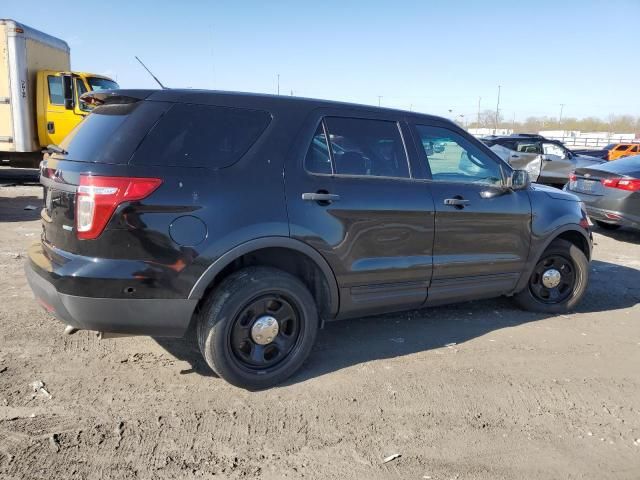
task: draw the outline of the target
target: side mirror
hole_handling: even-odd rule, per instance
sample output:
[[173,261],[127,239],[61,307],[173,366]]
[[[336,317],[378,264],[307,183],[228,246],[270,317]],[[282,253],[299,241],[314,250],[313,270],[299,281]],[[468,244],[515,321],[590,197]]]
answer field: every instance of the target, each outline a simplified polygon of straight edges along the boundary
[[63,75],[63,81],[64,103],[65,109],[72,110],[75,105],[73,87],[73,78],[69,75]]
[[514,170],[510,178],[509,184],[508,186],[513,190],[522,190],[528,188],[530,185],[529,173],[525,170]]

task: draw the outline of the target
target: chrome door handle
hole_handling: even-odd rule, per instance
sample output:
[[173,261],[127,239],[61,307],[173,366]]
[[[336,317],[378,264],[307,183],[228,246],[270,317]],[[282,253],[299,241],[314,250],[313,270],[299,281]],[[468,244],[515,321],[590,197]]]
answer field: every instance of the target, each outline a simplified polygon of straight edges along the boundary
[[302,200],[310,201],[327,202],[331,202],[340,200],[340,196],[336,194],[322,193],[302,193]]
[[454,206],[459,207],[463,207],[470,204],[470,201],[465,199],[455,198],[444,199],[444,205]]

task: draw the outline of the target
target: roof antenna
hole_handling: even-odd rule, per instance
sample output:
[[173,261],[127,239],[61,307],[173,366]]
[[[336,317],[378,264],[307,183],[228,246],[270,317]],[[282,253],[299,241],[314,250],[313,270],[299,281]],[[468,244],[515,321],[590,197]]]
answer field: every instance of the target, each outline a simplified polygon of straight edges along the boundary
[[146,66],[136,55],[135,58],[143,67],[152,77],[159,85],[163,90],[168,88],[163,85],[159,80]]

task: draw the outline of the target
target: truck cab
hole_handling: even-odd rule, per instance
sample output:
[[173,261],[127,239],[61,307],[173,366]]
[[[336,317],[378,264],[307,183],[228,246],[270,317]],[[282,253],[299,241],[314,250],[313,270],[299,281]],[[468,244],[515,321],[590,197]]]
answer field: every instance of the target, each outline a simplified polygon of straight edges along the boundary
[[37,73],[36,87],[37,91],[36,97],[37,113],[38,136],[39,144],[43,148],[50,144],[59,144],[83,118],[89,114],[91,106],[80,100],[81,95],[89,91],[95,91],[119,88],[118,84],[108,77],[84,72],[64,72],[49,70],[44,70]]

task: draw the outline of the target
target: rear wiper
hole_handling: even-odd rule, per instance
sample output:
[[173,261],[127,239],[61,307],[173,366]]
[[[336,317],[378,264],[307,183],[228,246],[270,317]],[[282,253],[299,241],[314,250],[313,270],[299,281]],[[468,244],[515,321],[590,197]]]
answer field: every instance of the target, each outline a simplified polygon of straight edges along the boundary
[[58,146],[54,144],[49,144],[44,150],[48,153],[56,153],[62,155],[67,155],[68,153],[67,151]]

